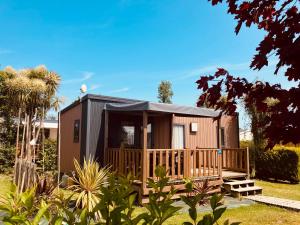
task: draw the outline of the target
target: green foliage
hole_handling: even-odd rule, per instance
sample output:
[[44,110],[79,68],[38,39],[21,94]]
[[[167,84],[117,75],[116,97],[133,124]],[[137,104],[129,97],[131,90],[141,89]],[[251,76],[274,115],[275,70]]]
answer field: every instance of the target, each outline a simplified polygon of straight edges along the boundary
[[161,81],[161,82],[158,88],[158,96],[159,102],[164,103],[172,103],[172,100],[171,100],[173,96],[172,85],[170,81]]
[[75,184],[70,187],[72,190],[78,193],[76,203],[77,207],[87,208],[88,212],[93,211],[93,208],[98,204],[100,200],[101,189],[105,184],[106,186],[109,173],[109,168],[100,168],[99,164],[91,158],[84,161],[82,168],[79,163],[75,158],[74,163],[76,172],[76,176],[72,177]]
[[278,180],[289,181],[292,183],[298,183],[300,178],[300,152],[292,151],[284,148],[280,150],[270,150],[265,152],[261,152],[257,155],[256,162],[256,177],[263,179],[273,179]]
[[49,171],[53,172],[57,170],[57,156],[58,158],[57,149],[57,140],[45,139],[44,144],[44,152],[41,145],[40,144],[39,155],[37,163],[40,168],[42,168],[44,163],[44,167],[45,171]]
[[92,217],[95,215],[92,215],[88,212],[86,208],[84,209],[74,207],[73,200],[72,202],[73,195],[67,196],[61,191],[56,194],[54,199],[51,203],[51,213],[48,214],[46,218],[50,225],[51,224],[58,225],[65,224],[84,225],[93,224],[95,223],[91,223]]
[[7,224],[12,224],[38,225],[39,223],[46,213],[49,207],[49,206],[46,202],[42,201],[37,205],[35,202],[35,188],[33,188],[21,193],[18,192],[16,187],[13,185],[10,192],[5,196],[0,198],[0,210],[3,214],[0,215],[0,220]]
[[[221,217],[225,211],[226,209],[222,202],[223,198],[223,195],[214,194],[210,199],[210,205],[212,210],[212,214],[207,214],[200,218],[198,218],[197,209],[197,205],[201,205],[205,202],[208,195],[207,193],[209,190],[208,180],[201,186],[198,185],[193,182],[189,181],[187,181],[185,185],[188,192],[188,196],[181,196],[181,199],[189,208],[188,212],[190,217],[193,222],[184,222],[183,225],[209,225],[218,224],[218,221]],[[229,225],[229,220],[226,220],[224,224],[225,225]],[[241,223],[239,223],[231,223],[231,225],[237,225]]]
[[57,186],[57,183],[54,177],[50,174],[44,174],[39,176],[38,177],[36,187],[36,195],[42,198],[47,199],[47,198],[49,199],[52,195]]
[[1,145],[0,143],[0,173],[8,173],[12,171],[14,166],[15,154],[15,146],[7,145]]
[[108,185],[101,188],[100,201],[94,209],[93,211],[95,215],[100,215],[99,218],[100,224],[113,225],[135,225],[140,223],[147,215],[146,213],[141,214],[137,216],[133,216],[136,208],[134,204],[135,203],[137,194],[135,192],[132,185],[132,178],[130,175],[126,177],[121,176],[117,176],[113,174],[109,176]]
[[244,104],[244,106],[249,117],[251,122],[251,131],[253,135],[253,146],[256,152],[266,147],[266,141],[264,137],[264,128],[260,126],[266,119],[267,118],[267,114],[264,112],[258,111],[256,107],[254,105],[246,106],[246,104]]
[[[135,225],[139,224],[148,225],[161,225],[176,214],[180,208],[173,206],[173,198],[176,191],[172,186],[170,191],[166,192],[166,188],[169,188],[169,178],[164,167],[157,167],[155,173],[158,180],[148,179],[148,185],[152,190],[149,195],[149,203],[145,207],[147,211],[141,214],[135,213],[136,206],[137,194],[133,187],[133,177],[116,176],[116,174],[102,173],[102,177],[105,176],[105,183],[101,182],[96,172],[101,173],[100,169],[93,160],[84,163],[86,164],[82,167],[77,168],[78,178],[74,181],[78,182],[75,190],[79,190],[79,196],[77,192],[67,197],[62,191],[53,192],[53,188],[48,193],[45,183],[22,193],[18,193],[16,187],[13,187],[10,193],[5,197],[1,199],[0,206],[0,220],[7,224],[14,224],[37,225],[41,223],[59,225],[63,224],[86,225]],[[202,218],[198,218],[196,206],[206,194],[202,191],[193,196],[182,196],[182,200],[189,206],[189,214],[194,223],[184,222],[185,225],[211,225],[216,223],[222,215],[226,209],[221,203],[222,195],[214,195],[210,200],[212,213],[206,215]],[[41,193],[47,193],[48,198],[39,198]],[[186,185],[190,191],[194,190],[190,183]],[[95,201],[97,197],[96,204],[90,204],[91,200]],[[79,198],[81,204],[75,204],[77,203]],[[75,167],[80,165],[75,162]],[[230,224],[227,220],[224,224]],[[74,201],[74,197],[78,199]]]
[[171,178],[167,177],[166,171],[164,167],[158,166],[155,170],[155,174],[159,179],[156,181],[152,179],[148,179],[148,186],[154,190],[149,192],[149,204],[145,205],[150,215],[146,218],[147,224],[155,225],[159,225],[163,224],[166,220],[175,215],[175,213],[179,211],[181,207],[176,207],[172,205],[175,202],[171,199],[175,195],[176,191],[172,185],[170,191],[166,192],[165,189]]

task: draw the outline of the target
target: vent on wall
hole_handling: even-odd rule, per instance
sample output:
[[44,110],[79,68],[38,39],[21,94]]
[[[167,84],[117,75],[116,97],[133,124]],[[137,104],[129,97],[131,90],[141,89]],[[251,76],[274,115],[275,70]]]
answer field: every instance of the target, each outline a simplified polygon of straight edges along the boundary
[[196,123],[191,123],[190,126],[190,131],[193,132],[197,132],[198,130],[198,124]]

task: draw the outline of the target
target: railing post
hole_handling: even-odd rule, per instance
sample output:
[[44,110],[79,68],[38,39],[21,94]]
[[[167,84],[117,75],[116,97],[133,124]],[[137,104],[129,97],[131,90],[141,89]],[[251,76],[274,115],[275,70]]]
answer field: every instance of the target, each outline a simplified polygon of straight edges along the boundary
[[219,176],[222,180],[222,157],[223,151],[220,147],[220,149],[218,149],[218,170]]
[[183,174],[185,178],[189,178],[190,176],[191,165],[190,164],[190,160],[189,160],[191,156],[190,151],[190,149],[185,149],[184,152],[183,169],[184,173],[183,171],[184,174]]
[[246,151],[246,164],[247,178],[250,179],[250,160],[249,149],[247,146]]

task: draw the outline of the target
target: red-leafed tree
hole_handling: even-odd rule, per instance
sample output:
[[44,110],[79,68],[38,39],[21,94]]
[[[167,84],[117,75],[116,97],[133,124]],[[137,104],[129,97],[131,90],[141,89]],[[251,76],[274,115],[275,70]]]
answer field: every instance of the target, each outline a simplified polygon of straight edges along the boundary
[[[201,76],[197,83],[199,89],[203,91],[198,100],[198,107],[205,103],[216,108],[221,109],[226,113],[232,114],[236,111],[238,99],[243,99],[245,103],[246,107],[254,106],[258,112],[262,112],[266,113],[266,119],[256,126],[264,128],[264,135],[268,142],[268,147],[272,147],[275,143],[300,143],[300,16],[299,12],[300,0],[255,0],[249,1],[231,0],[227,0],[228,13],[233,15],[237,23],[235,30],[236,34],[238,34],[242,25],[249,27],[254,26],[265,31],[266,35],[259,45],[251,63],[249,67],[257,71],[268,65],[269,56],[275,55],[278,61],[274,73],[275,76],[279,70],[283,70],[284,75],[290,81],[294,80],[297,84],[288,89],[283,88],[280,84],[271,84],[267,82],[258,81],[251,83],[244,78],[232,76],[226,69],[218,68],[214,75]],[[271,98],[276,100],[276,104],[267,105],[267,100]],[[227,101],[219,101],[220,97],[225,93],[227,96]],[[222,0],[211,0],[213,6],[222,2]]]

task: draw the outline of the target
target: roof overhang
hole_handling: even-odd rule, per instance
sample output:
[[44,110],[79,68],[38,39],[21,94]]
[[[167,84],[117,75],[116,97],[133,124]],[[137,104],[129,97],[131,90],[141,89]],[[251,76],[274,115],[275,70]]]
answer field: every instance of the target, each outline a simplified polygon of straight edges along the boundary
[[220,116],[222,111],[200,107],[183,106],[171,104],[159,103],[155,103],[147,101],[142,101],[144,102],[128,103],[106,103],[105,106],[105,110],[110,111],[128,112],[133,111],[150,111],[155,112],[170,113],[188,115],[195,116],[210,117],[215,118]]

